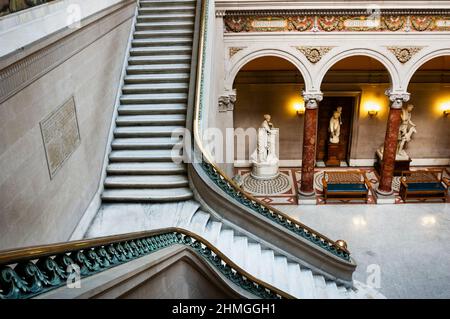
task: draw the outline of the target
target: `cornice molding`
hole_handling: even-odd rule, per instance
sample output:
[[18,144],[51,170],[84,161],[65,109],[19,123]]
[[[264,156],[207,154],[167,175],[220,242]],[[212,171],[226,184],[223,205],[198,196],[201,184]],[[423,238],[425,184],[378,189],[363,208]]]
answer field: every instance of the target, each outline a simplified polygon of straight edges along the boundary
[[[260,17],[269,16],[281,16],[304,15],[358,15],[369,16],[370,14],[366,8],[360,9],[279,9],[267,10],[263,9],[259,10],[252,9],[232,10],[216,10],[216,16],[262,16]],[[383,15],[450,15],[450,8],[448,9],[380,9],[380,14]]]

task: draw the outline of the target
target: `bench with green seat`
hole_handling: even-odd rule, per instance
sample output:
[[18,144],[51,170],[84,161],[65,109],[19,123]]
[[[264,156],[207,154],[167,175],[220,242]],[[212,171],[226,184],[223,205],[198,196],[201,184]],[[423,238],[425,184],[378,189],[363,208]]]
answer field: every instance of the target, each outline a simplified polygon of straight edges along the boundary
[[368,201],[368,197],[371,186],[364,172],[352,170],[354,171],[325,171],[322,179],[324,199],[325,204],[329,199],[338,200],[363,200],[366,204]]
[[410,199],[418,200],[441,199],[446,203],[450,181],[446,178],[443,177],[443,170],[419,170],[415,171],[404,171],[401,176],[400,183],[400,196],[404,202]]

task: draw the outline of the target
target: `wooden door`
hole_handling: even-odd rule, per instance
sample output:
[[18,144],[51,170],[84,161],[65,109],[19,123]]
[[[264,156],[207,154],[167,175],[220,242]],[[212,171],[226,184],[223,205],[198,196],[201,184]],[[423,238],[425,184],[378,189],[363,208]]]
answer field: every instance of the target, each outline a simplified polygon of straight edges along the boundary
[[329,136],[328,128],[330,119],[338,106],[342,106],[342,113],[341,117],[342,121],[340,133],[340,144],[342,144],[342,151],[339,157],[340,160],[347,161],[348,156],[350,149],[350,143],[354,109],[355,99],[354,97],[333,97],[325,96],[319,105],[318,120],[318,128],[316,156],[316,159],[321,161],[326,159]]

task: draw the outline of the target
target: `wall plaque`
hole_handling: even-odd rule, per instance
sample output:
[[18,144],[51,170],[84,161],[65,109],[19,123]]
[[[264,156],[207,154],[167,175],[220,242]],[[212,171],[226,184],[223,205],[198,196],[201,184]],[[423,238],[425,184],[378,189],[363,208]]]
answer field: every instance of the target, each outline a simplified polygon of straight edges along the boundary
[[50,114],[47,118],[40,122],[40,126],[43,140],[50,177],[52,179],[62,165],[74,151],[80,143],[80,137],[74,98],[72,97],[57,109]]

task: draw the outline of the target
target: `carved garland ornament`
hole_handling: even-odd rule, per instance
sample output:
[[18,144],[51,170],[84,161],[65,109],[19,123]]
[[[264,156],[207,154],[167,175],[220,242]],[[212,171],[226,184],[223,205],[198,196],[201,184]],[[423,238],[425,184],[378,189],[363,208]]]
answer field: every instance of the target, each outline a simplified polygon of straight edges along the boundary
[[404,63],[408,62],[412,57],[414,55],[422,49],[424,47],[388,47],[388,51],[389,49],[395,56],[398,60],[399,62]]
[[229,50],[229,56],[230,58],[234,56],[237,53],[245,48],[246,47],[230,47]]
[[326,46],[318,47],[309,47],[305,46],[303,47],[297,47],[298,50],[303,53],[308,60],[312,63],[316,63],[320,61],[325,54],[330,51],[333,47],[324,47]]

